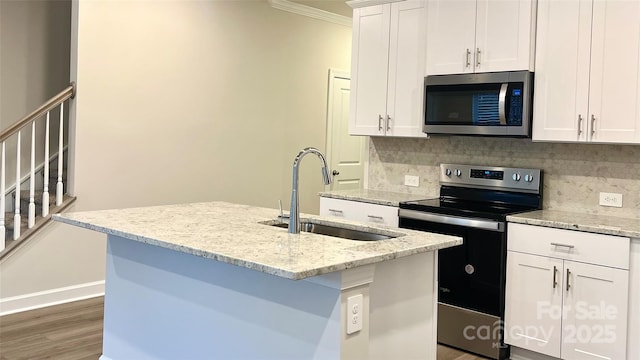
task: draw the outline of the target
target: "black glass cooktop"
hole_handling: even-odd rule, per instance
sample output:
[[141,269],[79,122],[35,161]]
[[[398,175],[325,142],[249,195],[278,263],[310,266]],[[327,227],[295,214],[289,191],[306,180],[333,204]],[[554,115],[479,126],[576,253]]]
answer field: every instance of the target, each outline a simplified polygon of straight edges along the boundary
[[411,201],[400,203],[400,208],[433,213],[457,216],[478,218],[500,220],[504,220],[507,215],[540,209],[541,199],[540,195],[535,194],[519,193],[489,190],[451,187],[443,186],[441,189],[441,195],[439,198]]

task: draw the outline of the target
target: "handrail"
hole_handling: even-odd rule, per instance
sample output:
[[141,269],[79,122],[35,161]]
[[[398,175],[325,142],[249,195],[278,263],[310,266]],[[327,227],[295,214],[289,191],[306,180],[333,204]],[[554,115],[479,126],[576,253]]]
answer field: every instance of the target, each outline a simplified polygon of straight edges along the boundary
[[75,89],[76,87],[75,82],[71,82],[69,86],[59,93],[48,100],[35,110],[0,133],[0,142],[4,141],[37,118],[41,116],[57,106],[61,103],[70,98],[75,98]]

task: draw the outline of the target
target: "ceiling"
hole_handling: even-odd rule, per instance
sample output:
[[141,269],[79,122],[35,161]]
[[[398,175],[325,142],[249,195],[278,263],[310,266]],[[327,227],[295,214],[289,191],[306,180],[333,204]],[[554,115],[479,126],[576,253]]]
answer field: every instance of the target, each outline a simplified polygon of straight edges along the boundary
[[353,9],[347,5],[346,6],[345,0],[289,0],[289,1],[326,11],[345,16],[352,17]]

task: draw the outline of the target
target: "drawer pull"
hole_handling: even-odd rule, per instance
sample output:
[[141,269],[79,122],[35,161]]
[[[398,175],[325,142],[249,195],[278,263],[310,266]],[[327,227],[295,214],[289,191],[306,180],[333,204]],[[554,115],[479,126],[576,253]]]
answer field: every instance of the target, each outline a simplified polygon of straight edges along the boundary
[[557,268],[554,264],[553,271],[553,288],[555,289],[558,283],[557,282]]
[[334,213],[343,214],[343,211],[342,210],[334,209],[328,209],[330,213],[331,212]]
[[574,245],[564,244],[552,242],[553,243],[549,243],[554,246],[565,247],[571,249],[575,247]]
[[568,292],[571,286],[570,285],[569,278],[571,273],[570,272],[569,268],[567,268],[566,277],[566,291]]
[[371,215],[367,215],[367,217],[371,219],[383,221],[385,219],[381,216]]

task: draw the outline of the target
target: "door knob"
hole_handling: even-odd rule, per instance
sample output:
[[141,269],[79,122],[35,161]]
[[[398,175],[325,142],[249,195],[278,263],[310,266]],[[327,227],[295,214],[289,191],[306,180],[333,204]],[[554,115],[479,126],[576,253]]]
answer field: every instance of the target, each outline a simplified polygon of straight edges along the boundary
[[336,170],[333,170],[332,173],[333,176],[336,176],[340,174],[340,172]]

